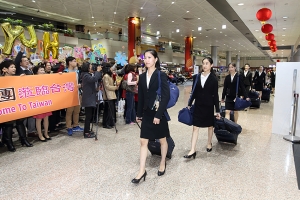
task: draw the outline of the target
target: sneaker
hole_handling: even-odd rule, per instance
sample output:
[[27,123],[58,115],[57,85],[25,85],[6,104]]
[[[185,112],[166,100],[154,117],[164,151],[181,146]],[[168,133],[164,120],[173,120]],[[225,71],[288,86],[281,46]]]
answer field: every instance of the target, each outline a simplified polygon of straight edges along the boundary
[[67,131],[67,132],[69,136],[72,136],[73,132],[73,129],[72,128],[68,128]]
[[73,131],[76,132],[83,132],[84,130],[84,129],[78,126],[77,126],[73,128]]
[[94,138],[95,136],[95,134],[91,133],[85,133],[84,136],[84,138]]

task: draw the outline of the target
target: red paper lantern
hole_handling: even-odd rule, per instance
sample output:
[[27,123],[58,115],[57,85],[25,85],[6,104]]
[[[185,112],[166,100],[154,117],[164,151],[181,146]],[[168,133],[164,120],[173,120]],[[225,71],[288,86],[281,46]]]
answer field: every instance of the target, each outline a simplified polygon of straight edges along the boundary
[[256,18],[260,21],[264,21],[262,22],[267,21],[271,18],[272,14],[272,11],[270,9],[266,8],[264,8],[260,9],[256,14]]
[[275,36],[273,33],[270,33],[266,35],[265,38],[265,39],[269,41],[274,40]]
[[272,32],[273,30],[273,26],[270,24],[265,24],[261,27],[261,31],[266,34],[268,34]]
[[271,40],[269,45],[272,46],[276,46],[276,40]]
[[280,62],[280,60],[277,60],[277,62]]

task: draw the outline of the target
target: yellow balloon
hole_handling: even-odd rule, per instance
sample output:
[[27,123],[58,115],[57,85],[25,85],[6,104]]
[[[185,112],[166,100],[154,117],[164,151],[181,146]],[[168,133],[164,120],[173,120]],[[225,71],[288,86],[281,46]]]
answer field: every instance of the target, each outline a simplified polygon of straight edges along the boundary
[[20,35],[24,33],[24,31],[23,27],[19,26],[15,26],[15,27],[13,30],[10,24],[6,22],[1,24],[1,27],[4,33],[5,40],[5,44],[2,51],[3,54],[9,55],[11,54],[13,45],[16,38],[20,36]]
[[52,36],[53,40],[54,41],[50,42],[50,33],[48,32],[44,32],[43,37],[43,49],[44,57],[45,59],[49,59],[49,54],[51,50],[52,52],[52,57],[53,59],[57,59],[58,57],[59,39],[59,36],[57,32],[52,33]]
[[25,35],[23,32],[19,37],[19,38],[22,44],[27,47],[29,48],[33,48],[37,47],[37,44],[38,40],[33,25],[29,25],[31,26],[27,26],[28,30],[29,33],[31,38],[29,39],[31,40],[27,40],[25,37]]

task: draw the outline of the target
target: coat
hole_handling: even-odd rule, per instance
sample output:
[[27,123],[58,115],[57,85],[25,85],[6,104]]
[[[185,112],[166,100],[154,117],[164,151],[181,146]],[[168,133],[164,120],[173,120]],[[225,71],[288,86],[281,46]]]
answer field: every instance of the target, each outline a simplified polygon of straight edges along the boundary
[[147,77],[147,72],[144,73],[139,76],[138,93],[138,100],[139,98],[138,106],[137,117],[143,117],[143,115],[144,111],[148,108],[152,109],[157,96],[156,92],[159,86],[158,83],[158,73],[161,73],[161,101],[159,102],[159,106],[157,111],[155,115],[155,118],[161,119],[164,113],[166,116],[166,110],[170,97],[170,89],[167,80],[168,79],[166,74],[159,71],[160,70],[155,70],[152,75],[150,80],[149,87],[148,89],[147,86],[147,82],[146,75]]
[[23,54],[24,53],[20,51],[17,55],[15,59],[15,60],[14,64],[15,62],[16,71],[16,75],[18,76],[22,74],[31,75],[33,75],[32,71],[28,70],[23,70],[20,65],[20,64],[22,60]]
[[245,78],[244,71],[242,71],[240,75],[240,77],[242,81],[245,86],[252,86],[252,74],[249,70],[247,73],[246,77]]
[[[225,77],[223,90],[222,94],[222,98],[224,101],[225,97],[225,96],[231,100],[235,99],[236,97],[236,88],[238,73],[236,73],[234,77],[232,83],[231,80],[231,76],[230,74]],[[245,96],[243,97],[248,98],[244,85],[241,78],[239,78],[238,95],[239,96]]]
[[95,84],[98,83],[98,80],[101,79],[102,73],[100,72],[95,72],[95,74],[93,77],[90,73],[86,72],[84,72],[81,74],[82,84],[82,101],[81,106],[84,107],[96,107],[96,101],[97,89]]
[[[212,73],[210,73],[210,74],[206,81],[203,89],[202,89],[200,93],[199,90],[195,90],[192,94],[188,104],[190,107],[196,98],[199,105],[210,106],[215,106],[216,112],[220,113],[219,104],[218,85],[218,81],[216,76]],[[194,85],[196,80],[197,75],[194,75],[193,78],[193,84],[192,89]],[[200,73],[198,79],[199,77],[198,83],[201,84],[201,75]]]
[[253,81],[255,84],[263,84],[264,87],[266,80],[265,78],[266,76],[265,72],[262,72],[260,76],[259,77],[259,73],[260,72],[256,71],[254,76]]
[[112,100],[117,99],[116,97],[116,93],[115,91],[119,88],[116,86],[114,86],[114,82],[112,77],[107,74],[106,73],[103,77],[103,99],[106,100]]

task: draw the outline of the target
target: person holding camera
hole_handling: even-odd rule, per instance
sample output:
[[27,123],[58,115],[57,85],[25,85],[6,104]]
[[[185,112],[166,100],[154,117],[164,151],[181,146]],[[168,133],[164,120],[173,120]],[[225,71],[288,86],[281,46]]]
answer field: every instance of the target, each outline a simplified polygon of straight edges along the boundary
[[82,88],[82,107],[85,107],[85,117],[84,130],[83,134],[84,138],[91,138],[95,137],[95,134],[90,131],[90,125],[95,107],[96,107],[96,99],[98,82],[102,77],[102,67],[99,65],[93,65],[87,62],[84,62],[82,66],[81,72]]
[[116,109],[115,102],[117,98],[116,96],[116,92],[115,91],[119,89],[119,85],[115,85],[112,76],[112,71],[110,63],[102,63],[103,69],[103,78],[102,82],[103,86],[103,99],[105,103],[104,107],[103,120],[103,128],[105,128],[110,129],[114,127],[116,122]]

